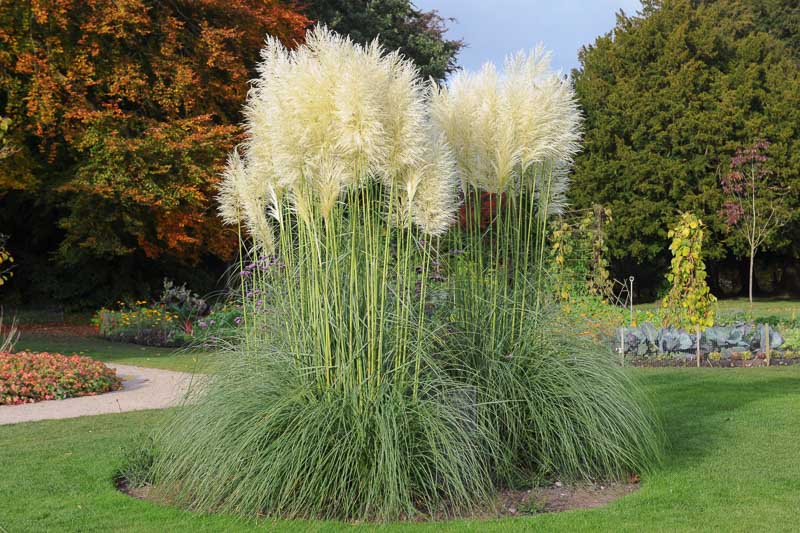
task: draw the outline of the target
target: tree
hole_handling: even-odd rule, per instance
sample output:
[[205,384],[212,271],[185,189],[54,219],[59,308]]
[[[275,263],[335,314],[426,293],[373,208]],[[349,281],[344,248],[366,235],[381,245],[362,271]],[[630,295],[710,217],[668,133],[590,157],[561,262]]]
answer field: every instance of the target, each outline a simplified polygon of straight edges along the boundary
[[11,120],[8,118],[0,116],[0,160],[10,157],[16,150],[8,139],[8,132],[11,125]]
[[341,34],[349,35],[355,42],[363,44],[371,41],[379,36],[382,45],[389,50],[398,49],[418,66],[424,78],[431,77],[437,80],[443,80],[447,74],[456,69],[456,55],[464,45],[462,41],[445,39],[446,21],[435,10],[426,12],[416,9],[410,0],[309,0],[303,3],[307,6],[304,12],[311,19],[325,24],[331,29]]
[[[619,13],[615,29],[580,51],[581,67],[573,72],[577,96],[586,116],[584,150],[577,158],[569,198],[576,208],[587,208],[597,202],[612,208],[616,223],[609,229],[608,246],[615,265],[653,284],[668,262],[666,227],[678,211],[692,209],[708,221],[705,253],[710,261],[722,260],[732,253],[726,245],[728,235],[724,222],[715,216],[725,199],[718,185],[719,169],[726,167],[737,148],[759,138],[771,139],[769,168],[780,168],[783,182],[795,188],[800,184],[800,49],[793,29],[800,18],[800,2],[772,0],[644,0],[641,13],[633,16]],[[794,220],[766,245],[769,252],[798,253],[800,240],[790,238],[800,232],[800,226]],[[800,198],[786,197],[787,208],[799,208]]]
[[704,233],[704,223],[692,213],[687,212],[682,214],[676,226],[668,232],[668,237],[673,239],[669,249],[672,254],[671,268],[666,277],[671,286],[670,290],[662,302],[662,309],[664,313],[663,326],[683,327],[695,331],[697,347],[697,366],[700,367],[700,333],[713,325],[714,319],[713,303],[717,300],[711,293],[706,282],[706,268],[702,258]]
[[237,242],[235,235],[224,233],[214,214],[213,198],[226,153],[239,139],[240,106],[265,34],[277,35],[288,46],[301,40],[310,21],[289,5],[275,0],[167,0],[34,0],[0,3],[0,114],[12,118],[11,140],[18,151],[0,162],[0,221],[20,262],[26,262],[27,287],[52,292],[46,286],[56,287],[60,297],[74,299],[94,293],[100,298],[114,298],[114,292],[144,292],[143,287],[125,286],[120,280],[158,281],[170,269],[199,272],[232,256]]
[[769,142],[761,140],[747,148],[737,150],[735,157],[731,161],[731,171],[721,178],[722,188],[727,198],[723,205],[721,212],[727,226],[736,229],[740,239],[746,242],[749,255],[749,299],[752,312],[753,290],[754,260],[759,248],[787,221],[789,216],[782,201],[786,191],[775,184],[772,180],[772,173],[765,168],[768,158],[767,153]]
[[0,286],[4,285],[13,275],[12,269],[14,260],[10,253],[5,246],[7,239],[7,235],[0,234]]

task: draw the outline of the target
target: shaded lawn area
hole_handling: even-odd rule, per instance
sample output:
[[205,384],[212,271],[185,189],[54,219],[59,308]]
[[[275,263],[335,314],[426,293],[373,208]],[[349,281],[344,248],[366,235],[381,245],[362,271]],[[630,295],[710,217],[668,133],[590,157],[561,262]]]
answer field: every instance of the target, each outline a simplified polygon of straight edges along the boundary
[[[793,531],[800,520],[800,461],[797,454],[800,441],[800,368],[794,367],[754,369],[632,369],[645,384],[664,423],[670,444],[662,467],[643,477],[641,490],[604,508],[482,522],[466,520],[431,524],[391,524],[386,531],[506,531],[511,530],[616,531]],[[142,412],[0,426],[0,496],[0,526],[10,531],[243,531],[273,529],[283,531],[336,531],[353,529],[351,525],[332,522],[247,522],[224,516],[198,515],[130,498],[116,491],[111,478],[124,458],[124,446],[163,417],[163,411]],[[372,530],[375,525],[360,525],[355,529]]]
[[176,348],[161,348],[109,341],[99,337],[91,336],[55,334],[23,331],[16,346],[16,350],[43,351],[68,355],[76,354],[88,356],[99,361],[181,371],[196,371],[201,372],[207,369],[217,355],[213,352]]
[[[761,317],[774,316],[780,317],[783,320],[797,320],[800,316],[800,300],[794,299],[760,299],[754,298],[753,305],[753,316],[757,319]],[[722,316],[728,316],[739,313],[749,314],[750,306],[748,298],[720,299],[715,305],[715,313]],[[634,309],[650,310],[654,310],[660,306],[660,301],[638,305],[634,305]]]

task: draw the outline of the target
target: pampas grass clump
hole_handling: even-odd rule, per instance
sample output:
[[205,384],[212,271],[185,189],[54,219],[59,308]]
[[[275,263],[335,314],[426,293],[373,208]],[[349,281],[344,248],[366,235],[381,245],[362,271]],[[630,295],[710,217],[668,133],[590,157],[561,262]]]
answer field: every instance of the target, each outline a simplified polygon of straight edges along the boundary
[[[633,386],[611,360],[564,341],[563,332],[552,328],[543,289],[544,245],[548,214],[557,209],[571,159],[577,149],[580,119],[569,83],[547,72],[547,57],[540,52],[510,58],[503,76],[488,66],[478,75],[458,75],[449,88],[422,84],[414,66],[396,52],[386,53],[376,42],[362,47],[319,26],[307,34],[306,44],[291,51],[269,38],[245,107],[246,141],[230,155],[219,192],[220,216],[251,240],[242,239],[243,338],[224,363],[158,433],[126,475],[131,483],[151,483],[162,497],[193,510],[251,516],[308,517],[387,520],[463,513],[488,502],[496,485],[522,476],[618,476],[647,468],[655,454],[658,438]],[[477,199],[487,194],[493,199],[487,224]],[[447,245],[460,250],[449,257],[439,252]],[[447,231],[461,217],[464,231]]]
[[478,394],[477,415],[480,426],[500,442],[501,453],[492,456],[492,469],[499,484],[529,486],[533,482],[549,479],[570,480],[626,479],[632,473],[645,473],[658,463],[663,439],[649,402],[635,381],[620,365],[611,350],[586,340],[574,337],[555,311],[548,309],[538,314],[528,311],[523,337],[513,346],[503,341],[492,347],[476,340],[480,332],[489,330],[491,317],[483,316],[483,322],[467,325],[461,324],[441,350],[453,365],[448,370],[455,379],[473,386]]

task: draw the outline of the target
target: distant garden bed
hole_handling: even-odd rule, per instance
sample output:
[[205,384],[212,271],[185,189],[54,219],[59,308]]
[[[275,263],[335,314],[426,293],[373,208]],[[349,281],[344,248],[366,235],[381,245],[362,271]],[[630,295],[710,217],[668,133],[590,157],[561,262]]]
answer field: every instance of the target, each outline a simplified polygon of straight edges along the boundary
[[118,301],[112,309],[103,308],[95,313],[92,322],[98,334],[107,340],[159,347],[178,347],[199,346],[212,347],[227,339],[231,338],[241,319],[241,311],[237,306],[228,304],[215,306],[211,306],[196,294],[192,293],[184,286],[177,287],[165,279],[163,292],[159,299],[153,302],[142,300],[131,302]]

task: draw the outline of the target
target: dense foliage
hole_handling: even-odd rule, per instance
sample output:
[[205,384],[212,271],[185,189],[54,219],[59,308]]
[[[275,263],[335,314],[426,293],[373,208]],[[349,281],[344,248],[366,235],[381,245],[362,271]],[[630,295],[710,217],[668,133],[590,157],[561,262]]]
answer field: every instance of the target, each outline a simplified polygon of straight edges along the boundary
[[[771,141],[769,169],[795,191],[800,185],[800,52],[797,36],[800,5],[797,1],[765,0],[645,0],[640,15],[619,15],[614,30],[580,52],[581,67],[574,72],[577,95],[587,118],[584,149],[577,159],[570,197],[577,207],[588,207],[597,201],[612,208],[617,222],[610,230],[608,245],[619,275],[640,274],[645,285],[655,285],[669,261],[666,231],[681,210],[695,209],[709,224],[704,255],[716,263],[730,256],[745,257],[735,235],[726,233],[723,221],[714,216],[722,206],[723,196],[718,184],[737,148],[762,138]],[[797,254],[798,220],[793,220],[764,245],[766,252]],[[797,211],[800,199],[797,194],[786,196],[787,207]]]
[[435,11],[426,12],[415,8],[411,0],[308,0],[301,3],[305,6],[304,13],[311,19],[325,24],[331,29],[341,34],[350,36],[355,42],[365,44],[378,37],[387,49],[398,49],[419,67],[421,75],[425,78],[432,77],[437,80],[442,80],[456,68],[456,55],[464,45],[461,41],[445,39],[444,35],[446,31],[445,20]]
[[0,113],[13,119],[7,137],[17,150],[0,162],[1,227],[12,236],[9,245],[26,268],[18,287],[28,295],[46,293],[63,300],[79,295],[103,301],[110,292],[145,292],[158,269],[187,274],[191,266],[220,269],[220,260],[230,259],[237,245],[235,235],[224,232],[212,212],[213,191],[225,154],[239,138],[239,112],[258,47],[267,33],[291,43],[301,40],[309,19],[276,0],[258,2],[206,0],[192,2],[36,0],[0,3]]
[[0,286],[5,285],[14,274],[12,270],[14,259],[6,247],[7,236],[0,234]]
[[114,370],[107,367],[102,363],[87,357],[45,353],[18,352],[14,354],[8,353],[0,353],[0,405],[31,403],[39,401],[94,395],[119,389],[122,385]]
[[365,42],[380,36],[415,60],[427,75],[440,79],[453,69],[461,42],[444,39],[444,20],[435,13],[416,10],[408,0],[372,2],[345,1],[203,0],[198,2],[138,0],[80,2],[73,0],[37,0],[0,3],[0,137],[3,143],[0,173],[0,226],[11,235],[10,246],[25,269],[16,287],[20,295],[53,298],[68,305],[107,304],[115,298],[147,296],[165,273],[208,290],[214,285],[238,246],[234,233],[223,230],[214,214],[212,193],[226,154],[241,137],[241,108],[264,35],[276,36],[289,47],[302,41],[305,27],[317,20]]

